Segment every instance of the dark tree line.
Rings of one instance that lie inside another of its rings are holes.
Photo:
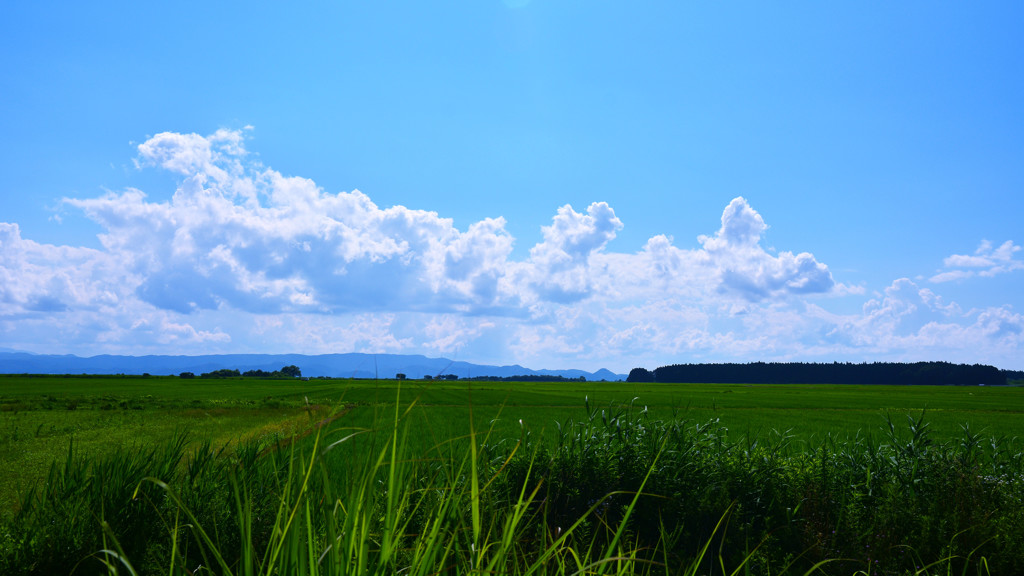
[[[244,371],[241,376],[247,377],[270,378],[294,378],[301,377],[301,371],[296,365],[290,365],[281,368],[280,370],[269,372],[260,369]]]
[[[937,362],[899,363],[884,362],[866,363],[809,363],[755,362],[746,364],[732,363],[710,364],[681,364],[660,367],[652,371],[637,367],[631,371],[627,380],[631,382],[698,383],[834,384],[942,385],[1005,385],[1007,380],[1005,372],[992,366],[976,364],[972,365]]]
[[[222,378],[241,377],[264,378],[296,378],[301,377],[301,372],[300,368],[294,365],[289,365],[281,368],[280,370],[270,372],[258,369],[241,372],[236,369],[220,369],[201,374],[199,378]],[[191,372],[184,372],[179,375],[182,378],[193,378],[196,376]]]

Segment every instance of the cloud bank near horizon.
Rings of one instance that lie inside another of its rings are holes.
[[[514,240],[501,217],[483,219],[462,230],[435,212],[397,206],[381,208],[361,191],[329,193],[306,178],[283,175],[251,158],[242,131],[220,130],[209,136],[164,132],[138,145],[137,167],[174,173],[180,181],[171,199],[157,203],[135,189],[63,201],[102,226],[101,249],[39,244],[22,237],[17,223],[0,223],[0,333],[7,345],[38,351],[101,353],[272,351],[318,352],[360,351],[459,354],[479,360],[533,364],[555,362],[614,367],[695,360],[933,358],[1001,363],[1021,355],[1024,318],[1006,306],[967,311],[909,280],[902,278],[864,302],[860,314],[829,313],[828,302],[863,296],[865,288],[843,285],[809,252],[775,252],[762,245],[768,225],[746,199],[737,196],[724,209],[718,231],[698,236],[695,248],[680,247],[667,235],[655,235],[636,253],[615,252],[610,246],[624,224],[606,202],[594,202],[580,212],[567,204],[558,209],[525,259],[512,258]],[[984,241],[973,256],[948,256],[932,283],[1013,272],[1024,268],[1015,255],[1021,248],[1008,241],[998,247]]]

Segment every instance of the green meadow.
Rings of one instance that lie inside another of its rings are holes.
[[[4,509],[0,546],[0,573],[81,573],[192,574],[198,564],[212,574],[522,573],[704,574],[759,573],[888,574],[990,573],[1019,568],[1024,521],[1023,437],[1024,388],[678,384],[607,382],[380,381],[337,379],[182,379],[177,377],[0,375],[0,500]]]

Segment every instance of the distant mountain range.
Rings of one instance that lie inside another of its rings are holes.
[[[102,355],[90,357],[34,354],[0,349],[0,373],[67,374],[130,374],[175,375],[185,372],[202,373],[220,369],[255,370],[273,371],[289,365],[299,366],[303,376],[313,377],[392,378],[400,372],[412,378],[453,374],[463,378],[479,376],[562,376],[568,378],[584,377],[588,380],[625,380],[626,376],[603,369],[593,372],[578,370],[533,370],[519,365],[503,366],[482,365],[442,358],[431,358],[420,355],[374,354],[355,353],[316,355],[286,354],[237,354],[186,356],[157,355],[137,356]]]

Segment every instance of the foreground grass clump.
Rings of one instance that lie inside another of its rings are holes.
[[[880,437],[828,438],[812,448],[793,446],[785,433],[733,439],[719,423],[654,418],[630,405],[595,409],[560,424],[555,442],[534,442],[528,433],[510,439],[468,429],[466,436],[444,439],[425,452],[412,440],[424,434],[396,404],[394,415],[370,429],[335,429],[284,444],[251,442],[231,449],[189,445],[183,437],[149,450],[118,451],[92,460],[70,456],[51,470],[48,480],[25,498],[18,514],[0,528],[0,573],[7,574],[425,574],[805,574],[999,574],[1024,573],[1024,465],[1020,451],[1010,443],[982,438],[965,428],[958,441],[933,442],[921,417],[902,427],[890,422]]]
[[[890,418],[880,437],[826,438],[814,448],[792,445],[788,435],[776,432],[761,438],[730,439],[727,431],[715,422],[651,421],[644,410],[628,408],[589,411],[586,420],[568,421],[560,427],[557,447],[539,452],[530,473],[546,478],[536,500],[548,525],[564,526],[576,518],[585,518],[575,535],[604,543],[626,517],[632,515],[629,533],[640,555],[654,561],[647,551],[658,550],[667,566],[686,567],[701,557],[700,573],[728,573],[727,567],[742,567],[763,575],[815,569],[822,573],[853,574],[1024,573],[1024,455],[1015,444],[997,438],[984,438],[965,427],[959,439],[943,443],[932,442],[923,414],[898,427]],[[520,473],[527,464],[515,459],[502,480],[513,485],[526,484]],[[646,496],[634,501],[631,495],[642,489]],[[706,546],[714,555],[702,554]]]

